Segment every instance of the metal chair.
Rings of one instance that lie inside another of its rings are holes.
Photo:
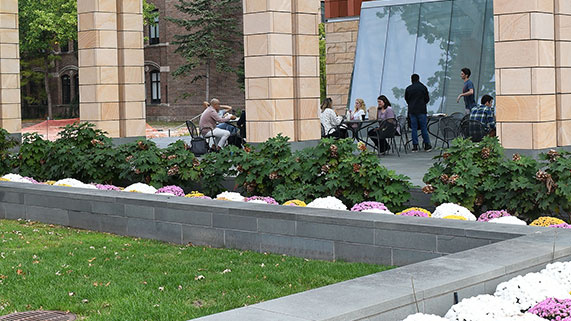
[[[208,127],[204,129],[208,129],[211,133],[212,134],[208,137],[203,136],[200,131],[193,121],[189,120],[188,119],[185,123],[191,137],[191,142],[190,142],[192,145],[192,140],[199,138],[203,138],[207,141],[209,146],[211,146],[213,140],[215,145],[217,144],[216,139],[213,133],[213,129]]]
[[[450,142],[461,134],[460,127],[460,122],[461,118],[457,118],[452,115],[447,117],[440,119],[439,124],[439,135],[442,142],[442,149],[445,143],[449,148]]]
[[[463,137],[471,139],[474,142],[479,142],[489,133],[489,129],[482,123],[478,121],[474,120],[469,120],[462,122],[460,127]]]
[[[381,143],[383,139],[388,140],[388,146],[394,150],[400,158],[399,148],[396,143],[395,135],[397,130],[398,122],[394,117],[389,119],[383,120],[378,121],[378,127],[374,129],[376,137],[372,136],[377,139],[377,144],[378,154],[386,153],[390,150],[387,150],[381,153]],[[371,132],[367,132],[368,139],[372,137]]]
[[[409,141],[409,136],[410,128],[408,125],[408,121],[406,116],[402,115],[401,115],[397,117],[397,119],[398,125],[400,129],[400,135],[399,150],[400,148],[401,144],[405,152],[406,155],[408,146],[407,142]]]

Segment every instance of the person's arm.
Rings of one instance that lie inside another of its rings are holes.
[[[473,85],[469,84],[468,85],[468,91],[465,92],[460,94],[457,99],[457,103],[459,102],[461,98],[465,96],[469,96],[474,94],[474,90]]]
[[[231,106],[227,105],[220,105],[220,108],[225,109],[223,110],[229,111],[233,109]]]
[[[395,111],[391,108],[387,109],[387,110],[385,114],[386,118],[384,119],[392,119],[396,118],[394,112]]]
[[[214,110],[210,112],[211,117],[217,122],[219,123],[223,123],[227,122],[232,119],[236,119],[236,117],[232,115],[230,116],[220,117]]]
[[[410,94],[409,93],[409,88],[406,88],[405,93],[405,97],[404,95],[405,101],[407,104],[408,106],[409,102],[409,98]]]
[[[495,118],[492,110],[490,108],[487,112],[487,115],[488,127],[492,129],[495,129]]]
[[[427,105],[430,101],[430,98],[428,90],[428,89],[425,85],[424,90],[424,101]]]
[[[336,126],[340,125],[342,121],[342,117],[336,115],[336,113],[331,109],[327,112],[330,123],[331,124],[335,126]]]

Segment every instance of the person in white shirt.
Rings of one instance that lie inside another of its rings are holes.
[[[332,98],[326,98],[321,106],[320,121],[324,128],[325,135],[326,137],[347,138],[347,130],[338,126],[343,122],[343,118],[335,113],[332,108]]]
[[[364,100],[360,98],[356,99],[355,104],[354,111],[349,111],[350,119],[353,120],[364,120],[364,116],[366,116],[366,108]]]

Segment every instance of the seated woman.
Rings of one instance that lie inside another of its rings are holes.
[[[360,98],[357,98],[355,102],[355,107],[354,111],[349,111],[350,120],[363,120],[366,115],[366,108],[364,100]]]
[[[321,106],[320,120],[325,132],[325,137],[347,138],[347,130],[338,126],[342,123],[343,118],[335,113],[332,108],[332,98],[326,98]]]
[[[390,119],[395,121],[391,124],[396,127],[396,131],[395,135],[401,135],[398,132],[398,128],[395,115],[390,102],[386,96],[382,95],[378,97],[378,105],[377,116],[376,118],[379,122]],[[378,127],[372,129],[368,131],[368,136],[375,144],[382,154],[390,149],[390,145],[386,142],[386,138],[392,134],[393,128],[384,128]],[[380,147],[378,138],[380,138]]]

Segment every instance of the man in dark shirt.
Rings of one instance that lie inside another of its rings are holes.
[[[464,98],[466,113],[467,114],[471,113],[471,109],[477,105],[475,99],[475,92],[473,82],[469,79],[471,75],[471,70],[468,68],[463,68],[461,71],[461,77],[464,82],[463,91],[462,89],[462,94],[459,95],[457,99],[457,104],[460,100],[462,96]]]
[[[424,151],[431,151],[432,147],[430,143],[427,127],[427,104],[430,100],[428,90],[426,86],[420,82],[420,76],[414,73],[411,77],[412,84],[406,88],[405,95],[405,100],[408,105],[408,112],[411,122],[413,147],[412,151],[415,152],[419,151],[418,144],[418,128],[420,127],[423,139]]]

